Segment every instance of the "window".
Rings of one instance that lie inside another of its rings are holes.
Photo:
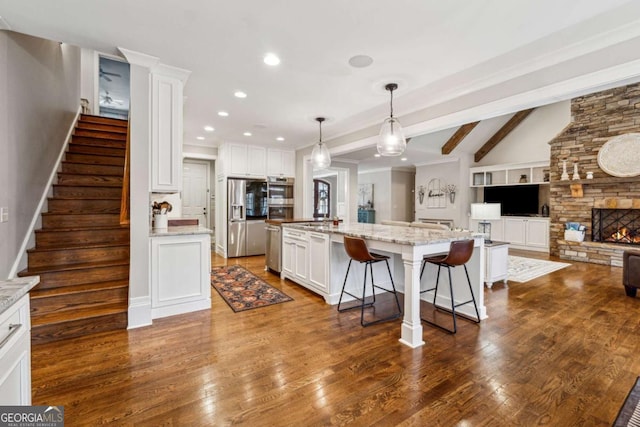
[[[330,199],[330,183],[326,181],[319,179],[314,179],[314,211],[313,216],[314,218],[325,217],[329,217],[331,212]]]

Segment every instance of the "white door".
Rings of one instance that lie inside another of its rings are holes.
[[[184,159],[183,164],[183,201],[182,216],[185,218],[198,218],[199,224],[210,229],[209,220],[209,162],[188,159]]]

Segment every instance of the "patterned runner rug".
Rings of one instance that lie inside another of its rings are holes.
[[[640,427],[640,407],[639,403],[640,399],[640,377],[639,377],[630,391],[613,424],[613,427]]]
[[[525,282],[561,269],[572,264],[551,261],[513,256],[509,256],[508,265],[508,280],[515,282]]]
[[[216,267],[212,269],[211,278],[211,284],[234,312],[238,312],[280,303],[293,300],[293,299],[279,290],[273,287],[244,268],[240,266],[230,266],[226,267]]]

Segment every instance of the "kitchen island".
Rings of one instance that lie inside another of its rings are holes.
[[[420,289],[434,288],[438,266],[428,264],[421,282],[420,272],[423,256],[447,253],[451,240],[474,239],[474,252],[467,266],[481,320],[487,317],[483,291],[484,265],[483,236],[477,233],[449,231],[376,224],[342,224],[338,226],[318,224],[295,224],[283,224],[283,260],[281,276],[300,284],[323,296],[328,304],[337,304],[349,261],[343,245],[344,235],[364,238],[370,250],[389,255],[391,269],[396,286],[404,295],[404,314],[399,341],[413,348],[424,345],[420,315]],[[463,270],[453,268],[452,275],[457,303],[471,299]],[[451,306],[447,274],[442,274],[436,305],[446,308]],[[346,287],[352,291],[362,287],[363,265],[353,264]],[[385,265],[374,266],[375,280],[387,288],[390,284],[382,281],[387,275]],[[468,317],[476,317],[472,304],[465,304],[456,309]],[[428,301],[433,301],[433,292],[426,292],[422,298]]]

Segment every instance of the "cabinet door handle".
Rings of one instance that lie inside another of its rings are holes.
[[[16,332],[22,327],[22,324],[10,324],[9,327],[9,333],[0,343],[0,349],[2,349]]]

